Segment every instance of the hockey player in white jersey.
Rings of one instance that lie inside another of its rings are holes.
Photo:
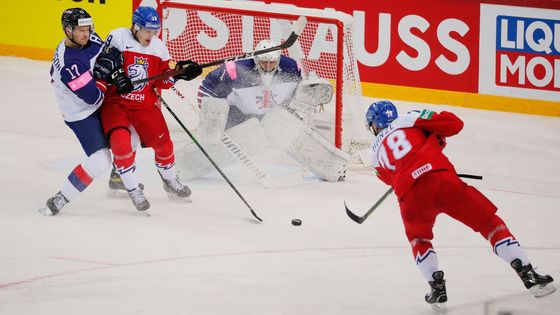
[[[66,125],[74,132],[87,156],[85,160],[75,167],[64,182],[61,190],[53,196],[47,200],[45,207],[38,210],[45,215],[56,215],[69,202],[75,198],[91,183],[93,179],[105,172],[111,166],[111,159],[106,138],[103,131],[100,119],[100,107],[104,99],[104,93],[106,86],[93,78],[92,73],[93,64],[100,51],[103,42],[94,32],[93,18],[84,10],[80,8],[72,8],[64,11],[61,18],[62,28],[66,37],[57,47],[54,55],[50,73],[57,103]]]
[[[201,112],[198,130],[201,141],[215,146],[220,140],[225,130],[242,148],[248,134],[257,137],[262,134],[307,168],[319,178],[330,181],[336,181],[344,177],[349,159],[346,153],[336,148],[308,126],[302,122],[303,118],[318,106],[329,102],[332,97],[332,86],[325,80],[316,80],[312,83],[308,80],[303,80],[298,63],[293,59],[283,55],[278,51],[272,51],[249,59],[226,63],[209,73],[200,85],[198,96],[198,101]],[[200,162],[194,171],[189,165],[194,163],[191,147],[184,150],[177,152],[184,160],[181,176],[192,178],[212,169],[208,167],[202,170]],[[255,47],[256,51],[274,47],[275,43],[270,40],[263,40]],[[260,120],[259,124],[251,117]],[[252,127],[251,131],[244,130]],[[239,135],[237,140],[234,135]]]

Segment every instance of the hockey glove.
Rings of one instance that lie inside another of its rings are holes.
[[[111,73],[109,82],[111,83],[116,87],[119,94],[123,94],[132,92],[134,89],[134,87],[129,77],[126,76],[123,69],[121,68],[120,68],[115,71]]]
[[[122,54],[118,49],[111,47],[105,47],[99,55],[94,66],[93,72],[96,79],[101,79],[110,82],[112,73],[118,69],[122,67],[123,63]]]
[[[184,69],[182,73],[174,76],[174,79],[178,80],[181,79],[188,81],[192,80],[197,77],[202,73],[202,68],[197,62],[189,60],[184,60],[186,61],[178,61],[175,70]]]

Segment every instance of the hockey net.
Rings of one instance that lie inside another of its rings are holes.
[[[283,42],[290,35],[292,23],[302,15],[307,17],[308,23],[300,36],[294,45],[281,53],[297,60],[301,67],[303,76],[314,73],[320,77],[329,80],[334,89],[334,96],[330,104],[325,104],[309,121],[309,125],[338,147],[353,155],[369,145],[369,136],[364,126],[363,102],[360,81],[355,53],[353,47],[353,21],[351,16],[340,12],[301,8],[280,4],[268,4],[252,2],[205,0],[174,0],[161,2],[163,21],[162,38],[174,59],[179,60],[191,59],[201,63],[205,63],[253,51],[257,43],[264,39],[271,39],[277,43]],[[184,93],[196,93],[197,86]],[[203,75],[207,73],[214,69],[207,69]]]

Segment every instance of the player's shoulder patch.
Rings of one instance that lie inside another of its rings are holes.
[[[421,118],[427,120],[431,119],[435,112],[427,109],[423,109],[425,110],[422,110],[419,116],[419,118]]]

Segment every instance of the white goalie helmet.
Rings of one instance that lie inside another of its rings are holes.
[[[255,63],[257,67],[260,72],[269,73],[274,73],[278,68],[280,60],[280,50],[272,51],[267,53],[254,56]],[[276,46],[278,45],[271,40],[261,40],[254,49],[257,51],[262,50]]]

